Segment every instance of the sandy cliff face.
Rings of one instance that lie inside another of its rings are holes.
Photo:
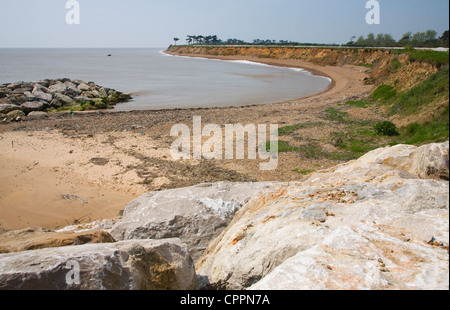
[[[395,54],[388,50],[375,49],[335,48],[306,48],[284,47],[232,47],[220,46],[216,47],[206,46],[170,46],[168,51],[175,54],[192,55],[201,55],[235,57],[255,57],[267,61],[272,59],[287,60],[299,60],[323,66],[333,66],[356,65],[371,68],[372,83],[376,84],[397,82],[401,89],[407,89],[416,85],[433,74],[437,72],[437,68],[429,63],[409,61],[408,56],[404,54]],[[395,66],[399,63],[401,64],[401,69]]]
[[[300,48],[278,47],[226,47],[222,46],[218,47],[194,46],[171,46],[169,49],[170,52],[182,54],[201,54],[215,56],[249,56],[270,59],[298,59],[316,64],[325,65],[365,64],[371,64],[382,58],[390,55],[389,51],[366,49],[347,49],[325,48]]]

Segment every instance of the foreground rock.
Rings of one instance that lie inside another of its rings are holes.
[[[125,102],[131,100],[130,96],[122,93],[113,89],[105,88],[92,82],[87,83],[80,80],[73,80],[66,79],[48,79],[43,81],[27,82],[20,82],[5,84],[0,84],[0,114],[6,115],[13,111],[19,110],[27,115],[33,112],[38,112],[61,111],[67,110],[80,111],[104,109],[108,109],[121,102]]]
[[[111,243],[115,242],[114,238],[106,231],[94,230],[77,232],[71,231],[57,232],[37,227],[20,230],[7,232],[0,234],[0,253],[7,253],[42,249],[46,248],[67,246],[74,245],[80,245],[90,243]]]
[[[419,148],[403,145],[373,151],[359,159],[323,172],[311,175],[306,181],[300,183],[273,187],[256,196],[238,212],[230,225],[211,244],[196,264],[200,287],[209,287],[235,289],[449,289],[449,257],[448,253],[449,235],[449,182],[423,178],[448,175],[448,143],[434,144]]]
[[[117,240],[140,239],[180,238],[182,242],[186,243],[194,260],[198,258],[213,239],[218,236],[230,222],[236,212],[254,195],[261,190],[270,187],[274,183],[231,183],[223,182],[215,184],[204,184],[187,188],[168,190],[146,194],[133,201],[127,206],[122,219],[115,225],[111,231],[112,236]]]
[[[129,241],[107,244],[91,244],[7,254],[0,254],[0,289],[41,290],[160,290],[187,290],[195,288],[196,280],[194,266],[187,249],[176,239],[154,241],[156,240]],[[74,283],[77,263],[79,267],[79,284]]]

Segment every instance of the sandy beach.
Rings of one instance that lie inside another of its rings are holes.
[[[368,74],[368,69],[357,66],[320,66],[295,60],[265,60],[248,57],[220,57],[226,59],[255,61],[273,65],[303,68],[315,74],[330,77],[333,82],[327,92],[294,101],[252,106],[223,108],[121,112],[103,112],[57,113],[33,120],[27,119],[21,122],[0,124],[0,229],[9,230],[37,226],[53,229],[73,224],[117,217],[130,201],[147,192],[194,185],[206,182],[227,181],[291,181],[303,179],[304,175],[294,171],[310,171],[323,169],[336,165],[336,161],[325,158],[306,158],[295,152],[280,153],[278,169],[271,171],[258,170],[259,161],[252,160],[194,161],[173,161],[170,154],[170,147],[175,138],[170,137],[170,128],[177,123],[192,126],[193,116],[201,116],[204,124],[277,124],[281,127],[301,123],[318,124],[303,128],[300,133],[306,141],[315,140],[323,149],[332,150],[331,134],[340,130],[339,124],[328,124],[324,119],[324,110],[352,100],[364,98],[374,87],[363,83]],[[379,116],[375,110],[349,107],[345,111],[360,118],[375,119]],[[200,57],[211,57],[204,55],[196,55]]]

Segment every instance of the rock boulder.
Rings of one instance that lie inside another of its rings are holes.
[[[21,110],[19,106],[12,104],[0,104],[0,113],[5,114],[6,114],[13,111],[17,110]]]
[[[168,240],[135,240],[104,244],[90,244],[46,249],[5,254],[0,254],[0,289],[25,290],[187,290],[194,289],[196,284],[196,277],[193,262],[186,247],[177,239]]]
[[[418,154],[439,154],[448,152],[448,143],[420,148],[403,145],[375,150],[356,160],[331,169],[313,174],[305,181],[284,186],[275,186],[257,195],[240,210],[227,228],[210,245],[196,264],[200,287],[236,289],[360,289],[449,289],[449,258],[448,254],[449,236],[449,185],[447,181],[420,178],[432,161],[432,167],[445,167],[446,156],[422,156]]]
[[[52,85],[48,88],[49,92],[53,93],[54,94],[58,93],[62,94],[63,93],[67,90],[67,86],[63,83],[59,82],[57,83]]]
[[[68,96],[58,93],[54,95],[54,100],[52,101],[52,105],[69,106],[74,105],[76,104],[75,100]]]
[[[211,241],[228,225],[236,211],[240,209],[251,197],[261,190],[268,187],[273,183],[231,183],[224,182],[215,184],[204,184],[187,188],[168,190],[146,194],[131,202],[126,208],[122,219],[112,228],[111,233],[116,240],[180,238],[188,247],[194,260],[198,258]]]
[[[39,101],[30,101],[22,104],[20,107],[25,114],[28,114],[35,111],[44,111],[49,104],[45,102]]]

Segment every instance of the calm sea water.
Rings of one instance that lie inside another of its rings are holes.
[[[326,90],[330,83],[329,79],[313,75],[308,72],[298,69],[276,67],[242,61],[225,61],[172,56],[162,53],[162,49],[0,49],[0,84],[19,81],[31,81],[54,78],[67,78],[91,81],[106,87],[133,94],[133,101],[119,105],[115,108],[122,111],[152,109],[238,106],[279,102],[310,96]],[[111,58],[106,56],[112,54]]]

